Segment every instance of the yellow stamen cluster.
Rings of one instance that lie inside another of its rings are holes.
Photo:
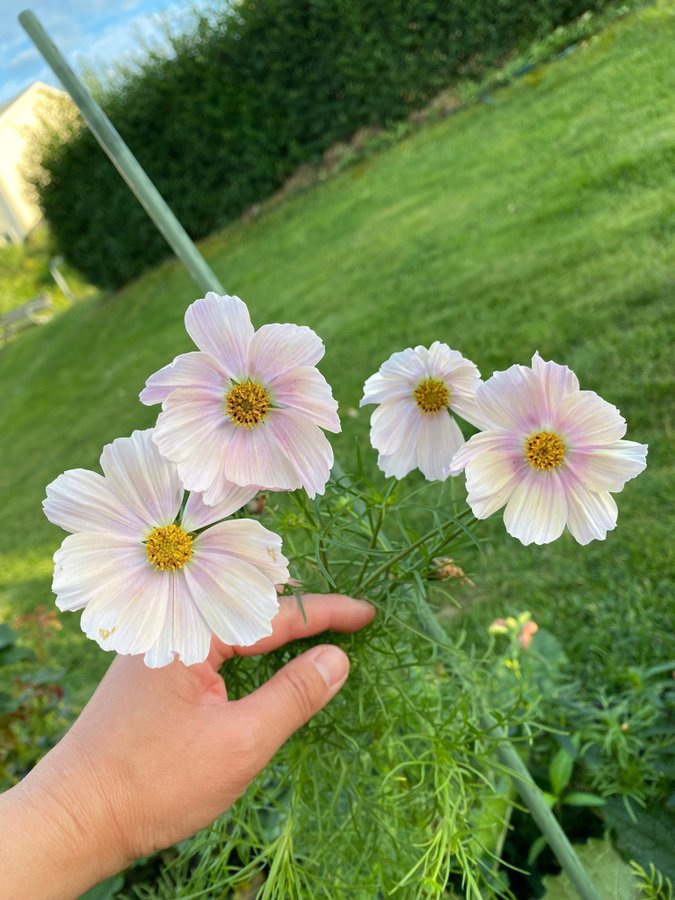
[[[146,540],[146,551],[149,562],[157,569],[164,571],[170,570],[174,571],[182,568],[191,559],[193,551],[193,539],[184,529],[179,526],[173,524],[154,528]]]
[[[446,385],[439,380],[432,378],[427,378],[419,384],[417,388],[414,390],[413,395],[417,405],[424,414],[435,414],[448,406],[450,398],[450,394]]]
[[[235,385],[225,396],[227,412],[231,420],[237,425],[249,428],[258,426],[263,420],[271,407],[271,399],[266,389],[258,384],[250,381]]]
[[[525,458],[533,468],[544,471],[555,469],[561,465],[565,456],[565,445],[562,439],[554,432],[543,431],[530,436],[525,442]]]

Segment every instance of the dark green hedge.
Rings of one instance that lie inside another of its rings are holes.
[[[107,113],[193,238],[201,237],[274,191],[301,162],[318,157],[331,143],[348,138],[361,126],[385,125],[405,116],[459,76],[478,73],[518,45],[580,15],[585,9],[606,6],[605,0],[243,0],[232,10],[225,9],[216,21],[196,20],[193,32],[174,41],[175,57],[150,56],[110,92],[104,104]],[[169,252],[167,246],[87,130],[83,129],[66,141],[54,142],[43,151],[40,198],[59,251],[94,283],[107,287],[117,287]]]

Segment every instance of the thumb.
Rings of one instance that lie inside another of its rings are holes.
[[[263,759],[258,759],[261,768],[291,735],[327,704],[343,685],[349,673],[349,659],[341,649],[332,645],[319,645],[292,660],[263,685],[238,703],[250,729],[256,736],[258,753]]]

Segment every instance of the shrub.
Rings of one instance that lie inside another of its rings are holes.
[[[226,3],[214,19],[197,18],[190,32],[172,39],[172,56],[152,52],[107,88],[103,107],[193,239],[203,236],[274,191],[302,161],[318,158],[329,145],[349,137],[360,127],[389,125],[422,105],[456,77],[477,75],[515,47],[592,8],[605,6],[608,0],[451,0],[245,0],[233,6]],[[36,178],[40,199],[59,249],[90,281],[105,287],[117,287],[168,253],[165,243],[85,127],[47,141],[41,156],[42,173]]]

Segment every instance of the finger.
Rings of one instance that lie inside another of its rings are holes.
[[[302,608],[294,595],[279,598],[279,611],[272,623],[273,633],[250,646],[233,646],[225,645],[217,639],[213,640],[208,662],[215,668],[219,668],[224,661],[235,655],[255,655],[273,650],[290,641],[314,635],[329,629],[340,632],[353,632],[367,625],[375,615],[375,608],[365,601],[337,594],[302,594]]]
[[[332,645],[319,645],[290,661],[268,681],[248,696],[230,705],[235,706],[240,728],[253,737],[256,753],[255,765],[261,769],[285,741],[299,728],[328,703],[344,684],[349,672],[349,659],[341,649]]]

